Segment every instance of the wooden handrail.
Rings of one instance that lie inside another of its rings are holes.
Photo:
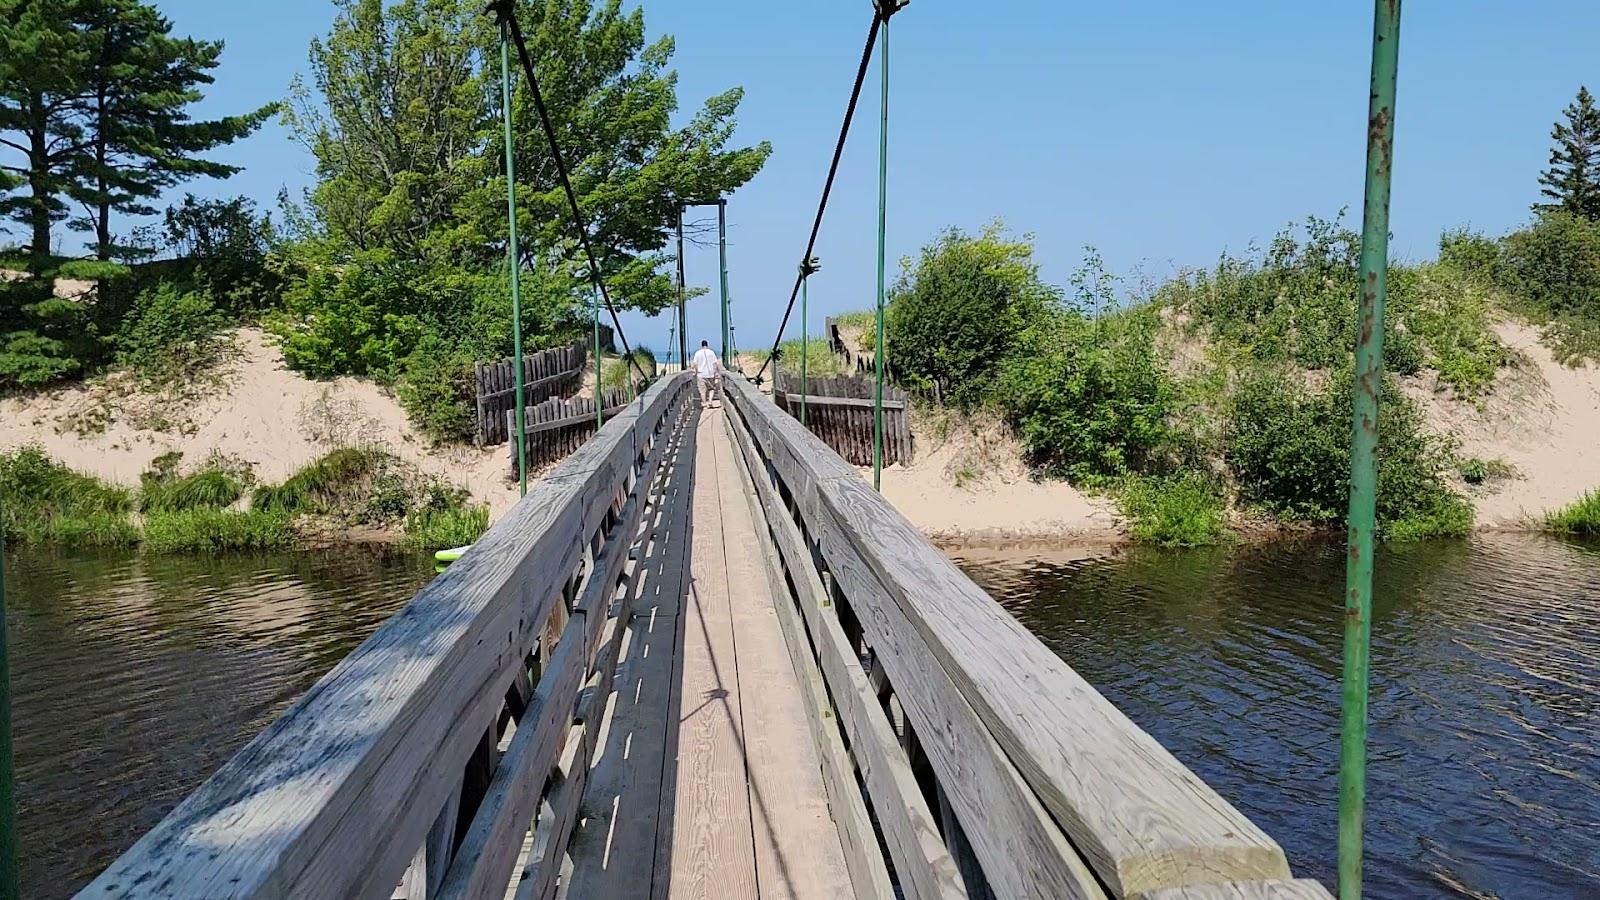
[[[741,378],[725,379],[732,428],[753,479],[790,584],[809,627],[809,641],[829,686],[835,715],[855,746],[879,726],[880,704],[859,702],[859,681],[834,649],[836,623],[860,627],[850,638],[887,705],[902,716],[902,754],[889,765],[925,758],[934,773],[944,834],[970,893],[1000,896],[1133,897],[1166,890],[1161,896],[1217,896],[1225,883],[1245,884],[1253,897],[1327,896],[1314,882],[1293,882],[1281,847],[1130,720],[964,575],[835,454]],[[873,771],[876,750],[855,754],[901,881],[928,872],[918,896],[939,894],[938,861],[918,851],[914,835],[894,836],[906,800]],[[828,597],[815,597],[815,583],[832,583]]]
[[[572,700],[587,681],[608,681],[617,656],[609,604],[637,529],[646,490],[688,419],[690,385],[682,376],[661,380],[536,485],[468,551],[79,894],[88,897],[388,897],[408,871],[427,881],[419,896],[444,888],[459,897],[506,891],[511,865],[503,853],[483,853],[484,837],[525,829],[559,756],[593,746]],[[465,776],[475,766],[485,782],[459,865],[452,865],[456,820],[474,812],[457,806]],[[503,764],[497,758],[499,724],[514,717],[520,725]],[[536,684],[529,679],[529,662],[537,655],[541,672]]]

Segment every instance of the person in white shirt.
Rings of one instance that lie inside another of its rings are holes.
[[[718,356],[709,347],[708,341],[702,341],[700,348],[692,358],[692,365],[696,373],[696,382],[700,397],[702,409],[709,408],[713,399],[720,401],[720,381],[722,369]]]

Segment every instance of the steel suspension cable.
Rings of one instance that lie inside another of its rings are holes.
[[[896,7],[886,8],[876,4],[849,99],[805,250],[802,256],[802,265],[812,258],[824,215],[840,163],[848,134],[864,83],[881,25]],[[777,356],[788,323],[792,314],[806,276],[803,272],[798,274],[772,346],[771,354],[753,379],[759,384],[767,368]]]
[[[542,127],[566,197],[575,229],[586,258],[592,279],[612,320],[616,336],[621,343],[625,357],[639,375],[647,382],[649,377],[633,354],[612,301],[592,246],[587,223],[583,215],[562,154],[553,123],[543,99],[536,73],[520,26],[514,14],[511,0],[498,0],[490,8],[509,29],[527,80]]]

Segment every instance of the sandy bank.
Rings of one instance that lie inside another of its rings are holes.
[[[478,502],[488,503],[496,518],[516,502],[516,489],[505,482],[505,448],[482,450],[471,447],[432,448],[412,429],[396,399],[384,387],[356,377],[315,382],[287,369],[277,348],[257,329],[245,328],[237,333],[237,352],[217,371],[181,394],[158,397],[132,392],[115,377],[33,395],[0,400],[0,452],[35,443],[70,467],[119,483],[133,485],[156,457],[177,450],[191,466],[216,452],[246,460],[262,483],[279,481],[332,449],[347,446],[381,446],[423,470],[468,489]]]

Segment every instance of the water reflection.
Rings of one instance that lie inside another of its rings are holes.
[[[1375,589],[1366,888],[1369,897],[1600,897],[1600,547],[1536,537],[1496,535],[1385,551],[1379,558]],[[1283,844],[1297,873],[1334,882],[1343,547],[1323,541],[1194,552],[1134,550],[1111,557],[1068,561],[957,555],[967,572],[1122,709]]]
[[[23,891],[29,898],[68,896],[132,843],[411,596],[432,574],[425,561],[413,557],[350,553],[205,558],[34,554],[6,559]]]

